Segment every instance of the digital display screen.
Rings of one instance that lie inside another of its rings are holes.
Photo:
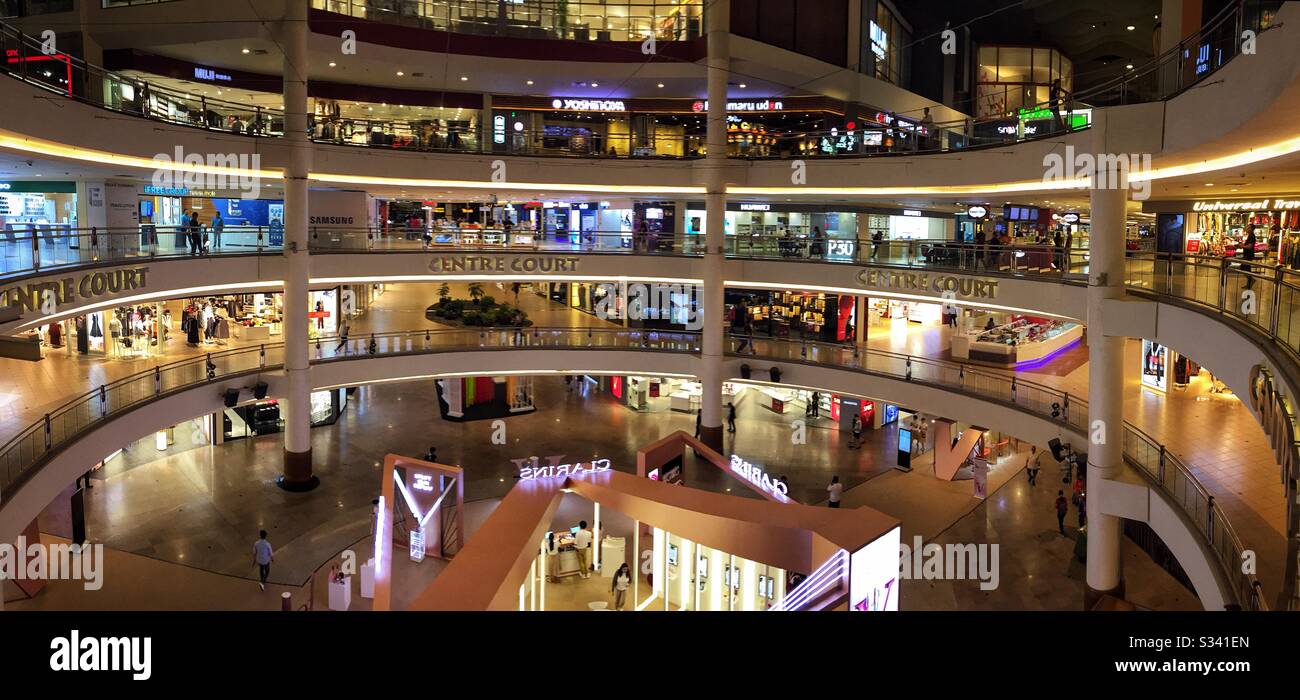
[[[663,219],[663,208],[647,208],[645,211],[645,219]]]
[[[573,526],[575,527],[570,528],[570,533],[575,535],[579,532],[580,528],[577,526]]]
[[[898,451],[909,453],[912,451],[912,431],[908,429],[904,429],[900,428],[898,439]]]
[[[667,556],[669,565],[676,566],[678,562],[679,549],[676,545],[668,544]]]
[[[897,611],[899,607],[899,592],[898,588],[901,529],[895,528],[853,553],[850,558],[850,611]]]

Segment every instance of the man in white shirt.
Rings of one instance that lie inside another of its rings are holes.
[[[588,528],[588,524],[585,520],[579,522],[579,530],[575,535],[574,540],[574,544],[579,564],[580,576],[583,578],[590,578],[590,552],[593,536],[592,532]]]
[[[832,508],[839,508],[841,497],[843,490],[843,485],[841,484],[838,476],[834,476],[830,484],[827,489],[829,495],[828,506]]]

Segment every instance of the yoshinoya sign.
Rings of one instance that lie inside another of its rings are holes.
[[[481,273],[553,273],[577,271],[579,258],[574,256],[542,255],[503,255],[495,256],[473,255],[442,255],[434,257],[428,267],[431,272],[440,273],[462,273],[466,272]]]
[[[975,299],[996,299],[998,281],[949,275],[878,270],[864,270],[859,273],[859,279],[865,286],[880,289],[930,293]]]
[[[103,271],[88,273],[80,277],[69,277],[58,280],[8,288],[3,293],[5,305],[17,305],[24,310],[34,312],[49,311],[45,301],[53,301],[56,307],[78,301],[87,301],[113,294],[147,288],[147,267]]]
[[[742,478],[766,492],[782,499],[788,499],[788,488],[785,483],[773,479],[762,469],[733,454],[730,459],[730,469]]]
[[[574,98],[554,98],[551,104],[553,108],[558,110],[588,112],[626,112],[625,102],[621,100],[589,99]]]

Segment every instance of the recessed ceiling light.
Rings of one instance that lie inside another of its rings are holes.
[[[402,71],[397,71],[396,74],[399,78],[400,77],[404,76],[404,72]]]
[[[747,84],[743,83],[740,83],[739,86],[741,89],[747,88]]]
[[[1129,25],[1125,28],[1129,31],[1133,31],[1137,28],[1133,25]]]
[[[329,62],[329,67],[335,67],[337,63],[333,62]]]
[[[462,81],[468,81],[469,78],[466,76],[461,76],[460,79]]]
[[[595,82],[592,82],[591,85],[593,87],[599,87],[599,83]]]
[[[526,81],[526,84],[531,86],[532,84],[533,86],[534,82],[533,80],[530,80]]]
[[[657,86],[659,88],[663,88],[666,86],[662,83],[658,83]]]
[[[249,54],[251,53],[250,49],[246,48],[243,48],[241,52],[244,54]]]
[[[1126,69],[1132,70],[1134,68],[1133,64],[1126,64]]]

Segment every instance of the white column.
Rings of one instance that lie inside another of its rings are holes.
[[[284,290],[284,319],[285,365],[289,392],[281,406],[285,409],[284,458],[283,473],[277,483],[286,490],[305,491],[314,488],[320,481],[313,475],[310,436],[310,389],[308,330],[310,260],[308,250],[308,176],[311,166],[311,144],[308,131],[307,79],[308,60],[307,39],[307,2],[288,2],[281,34],[284,51],[283,84],[285,111],[284,139],[290,154],[285,172],[284,253],[287,259],[287,272]]]
[[[704,257],[702,310],[702,397],[701,438],[709,447],[722,451],[722,361],[724,350],[724,303],[723,272],[725,237],[726,179],[726,107],[729,70],[729,0],[714,0],[706,12],[707,34],[707,77],[708,99],[707,122],[707,155],[699,167],[704,169],[706,193],[706,249]]]
[[[1126,188],[1095,188],[1091,190],[1091,231],[1087,326],[1087,339],[1089,350],[1089,442],[1081,448],[1088,452],[1087,481],[1087,525],[1086,604],[1090,606],[1100,594],[1111,593],[1123,597],[1123,587],[1120,550],[1122,531],[1121,518],[1101,514],[1100,490],[1097,486],[1101,480],[1116,477],[1122,468],[1124,361],[1125,337],[1106,335],[1106,321],[1102,313],[1103,302],[1124,297],[1125,249],[1124,232]]]

